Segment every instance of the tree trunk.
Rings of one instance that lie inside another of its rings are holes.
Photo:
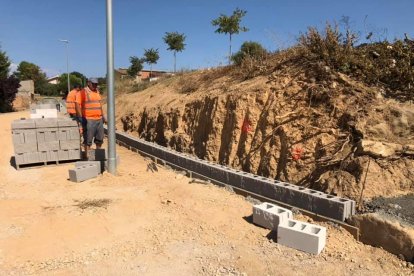
[[[176,73],[176,51],[174,51],[174,73]]]
[[[231,64],[231,60],[232,46],[231,47],[232,39],[232,35],[230,32],[229,37],[230,42],[229,53],[229,58],[228,56],[229,60],[229,66]]]

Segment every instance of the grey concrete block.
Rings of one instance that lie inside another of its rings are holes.
[[[75,168],[81,167],[86,165],[90,165],[90,164],[94,165],[95,168],[96,166],[96,173],[97,175],[102,173],[103,172],[102,165],[102,161],[79,161],[75,162]]]
[[[57,120],[58,126],[59,128],[66,127],[78,127],[78,123],[73,119],[69,118],[58,118],[58,122]]]
[[[79,138],[78,140],[71,140],[59,141],[60,147],[61,150],[65,150],[80,149],[81,147]]]
[[[23,165],[36,163],[45,162],[40,158],[39,153],[40,152],[27,152],[25,153],[16,153],[15,155],[15,159],[16,165]]]
[[[24,130],[19,130],[17,129],[12,131],[12,135],[13,145],[23,144],[25,143],[25,139]]]
[[[24,131],[24,137],[25,143],[37,143],[37,134],[35,129],[27,129],[25,130]]]
[[[39,151],[48,151],[59,150],[59,141],[52,141],[50,142],[39,142],[37,145]]]
[[[294,219],[291,211],[287,209],[281,207],[274,204],[269,203],[265,203],[253,206],[253,223],[254,223],[268,229],[273,230],[277,230],[279,224],[286,223],[288,219]]]
[[[290,219],[285,223],[279,224],[277,232],[277,242],[282,245],[286,246],[309,253],[318,254],[322,251],[325,246],[326,242],[326,228],[321,226],[316,225],[302,222]]]
[[[70,169],[69,172],[69,177],[70,181],[77,182],[81,182],[95,177],[99,175],[98,170],[99,167],[95,164],[89,164],[78,167],[73,168],[75,169]]]
[[[35,122],[33,119],[19,119],[21,120],[16,120],[12,121],[11,126],[12,130],[17,129],[33,129],[36,127]]]
[[[68,156],[69,160],[77,160],[81,159],[81,150],[79,149],[72,149],[68,150]]]
[[[51,142],[60,140],[59,139],[58,132],[58,128],[39,128],[37,129],[36,130],[37,142],[40,143]]]
[[[93,149],[88,151],[88,161],[104,161],[108,158],[107,157],[105,149],[102,149],[102,148],[100,149]]]
[[[38,147],[37,143],[32,143],[28,144],[27,143],[23,144],[18,144],[14,145],[14,152],[17,153],[25,153],[36,152],[38,151]]]
[[[57,161],[59,160],[59,154],[58,156],[59,151],[57,150],[50,150],[52,151],[47,151],[47,160],[48,162]]]
[[[69,160],[69,150],[58,150],[58,160],[61,161]]]
[[[35,121],[36,128],[57,128],[58,126],[58,119],[56,118],[43,118],[39,119],[34,119]]]

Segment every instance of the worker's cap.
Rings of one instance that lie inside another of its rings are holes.
[[[98,79],[96,78],[89,78],[89,80],[88,81],[94,84],[98,84]]]

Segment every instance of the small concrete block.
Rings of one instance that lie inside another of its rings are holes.
[[[48,157],[48,152],[46,151],[39,151],[38,154],[38,158],[39,162],[47,162],[48,160],[47,161]]]
[[[105,149],[93,149],[88,151],[88,161],[105,161],[107,158]]]
[[[23,153],[36,152],[38,151],[38,147],[37,143],[32,143],[28,144],[18,144],[14,145],[14,152],[17,153]]]
[[[44,118],[42,119],[35,119],[36,128],[54,128],[58,127],[57,119],[55,118]]]
[[[58,150],[50,150],[52,151],[48,151],[47,154],[47,160],[48,162],[53,161],[58,161],[59,159]]]
[[[321,226],[316,225],[302,222],[290,219],[285,223],[279,224],[277,234],[277,242],[282,245],[306,252],[314,254],[318,254],[322,251],[325,246],[326,242],[326,228]]]
[[[58,141],[59,137],[58,136],[58,128],[39,128],[37,129],[36,130],[37,142],[40,143],[49,142]]]
[[[36,130],[34,129],[28,129],[24,130],[24,137],[25,143],[37,143],[37,137]]]
[[[13,145],[24,144],[25,142],[25,138],[24,131],[22,130],[14,130],[13,129],[12,134]]]
[[[72,149],[68,150],[68,154],[69,156],[68,155],[69,160],[77,160],[81,159],[81,150],[79,149]]]
[[[75,169],[70,169],[69,172],[69,177],[70,181],[75,182],[81,182],[95,177],[98,176],[99,172],[98,174],[99,167],[95,164],[89,164],[78,167],[73,168]]]
[[[15,156],[15,161],[16,165],[20,165],[25,164],[24,153],[16,153]]]
[[[59,141],[52,141],[50,142],[46,142],[38,143],[38,150],[41,151],[48,151],[59,150]]]
[[[293,214],[290,210],[280,207],[274,204],[269,203],[264,203],[253,206],[253,223],[254,223],[268,229],[273,230],[277,230],[279,224],[286,223],[287,220],[293,218]]]
[[[69,127],[78,127],[78,123],[73,119],[69,118],[59,118],[58,121],[58,126],[59,128],[66,127],[64,128]]]
[[[58,150],[58,160],[64,161],[65,160],[69,160],[69,150]]]
[[[101,163],[103,162],[99,161],[78,161],[76,162],[75,163],[75,168],[82,167],[82,166],[91,164],[95,166],[97,170],[97,175],[102,173],[104,171],[101,168]]]
[[[19,153],[21,154],[16,153],[15,155],[15,159],[16,165],[21,165],[35,163],[44,162],[39,157],[39,153],[37,152],[27,152],[25,153]]]
[[[12,130],[17,129],[33,129],[36,127],[35,122],[34,120],[30,119],[21,119],[19,120],[14,120],[11,124],[11,126]]]
[[[69,150],[76,149],[80,149],[81,145],[80,144],[80,140],[66,140],[64,141],[59,141],[60,145],[60,149],[63,150]]]
[[[77,126],[75,127],[67,127],[59,128],[59,140],[63,141],[68,140],[79,140],[80,138],[79,128]]]

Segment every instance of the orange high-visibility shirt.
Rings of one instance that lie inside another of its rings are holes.
[[[76,114],[75,103],[76,99],[76,95],[79,91],[76,89],[72,89],[68,94],[66,100],[66,104],[67,112],[70,114]]]
[[[81,108],[82,112],[82,116],[86,118],[86,119],[97,120],[102,119],[102,116],[101,97],[98,91],[95,92],[86,87],[86,88],[82,89],[76,96],[76,101],[79,105]]]

